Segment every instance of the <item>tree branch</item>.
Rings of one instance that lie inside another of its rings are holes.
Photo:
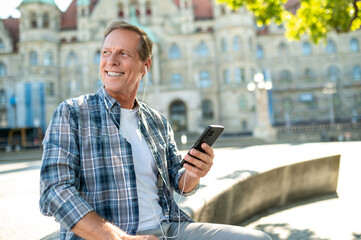
[[[354,14],[351,19],[347,29],[347,32],[349,32],[351,28],[352,24],[352,23],[358,16],[359,9],[358,8],[357,4],[358,0],[353,0],[352,3],[355,10]]]

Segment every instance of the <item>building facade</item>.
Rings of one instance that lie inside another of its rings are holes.
[[[300,124],[350,122],[361,121],[361,54],[360,50],[361,30],[345,34],[329,34],[327,44],[314,45],[306,36],[300,42],[288,42],[283,35],[284,28],[272,25],[261,29],[256,27],[252,14],[244,9],[233,11],[210,0],[73,0],[65,12],[60,11],[53,0],[24,0],[18,7],[22,15],[19,19],[9,18],[0,20],[0,127],[47,126],[55,107],[65,99],[98,90],[101,85],[99,77],[99,63],[104,30],[109,22],[114,19],[124,20],[144,28],[155,42],[149,76],[141,82],[138,98],[163,113],[177,132],[200,132],[207,124],[223,124],[226,132],[240,134],[253,132],[259,121],[256,109],[261,107],[270,112],[270,124],[281,126]],[[272,81],[273,87],[268,93],[268,106],[258,106],[254,92],[247,90],[247,86],[258,72],[262,72],[266,81]]]

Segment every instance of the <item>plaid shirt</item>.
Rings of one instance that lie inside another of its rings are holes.
[[[42,158],[41,178],[40,182],[41,192],[40,205],[41,211],[44,215],[53,216],[61,223],[61,239],[80,239],[69,230],[83,217],[93,209],[101,216],[119,227],[126,232],[133,235],[137,232],[139,220],[138,198],[135,173],[131,146],[122,136],[118,128],[119,124],[120,104],[102,88],[96,94],[89,94],[65,101],[55,110],[43,141],[44,150]],[[140,130],[150,149],[158,168],[158,187],[159,203],[162,208],[164,216],[171,221],[178,221],[178,207],[173,197],[173,190],[179,192],[178,181],[184,170],[180,165],[181,156],[176,147],[172,130],[167,120],[160,114],[143,103],[139,103],[139,124]],[[180,210],[180,221],[192,221],[192,219]],[[196,189],[189,194],[194,193]]]

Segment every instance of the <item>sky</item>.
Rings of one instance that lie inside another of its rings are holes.
[[[20,12],[16,9],[20,4],[23,1],[21,0],[0,0],[0,18],[7,18],[10,16],[17,18],[20,16]],[[73,0],[55,0],[56,3],[61,11],[65,11],[71,2]]]

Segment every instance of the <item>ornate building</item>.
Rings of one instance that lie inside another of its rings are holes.
[[[142,100],[145,89],[144,101],[167,116],[176,131],[198,132],[211,123],[224,124],[227,133],[251,133],[257,125],[257,108],[269,109],[271,124],[278,125],[329,123],[361,120],[361,54],[360,50],[361,30],[342,35],[330,34],[327,44],[313,45],[307,37],[298,42],[289,42],[283,37],[284,28],[272,25],[261,29],[256,27],[252,15],[244,9],[235,12],[210,0],[73,0],[65,12],[60,11],[53,0],[23,0],[19,7],[21,14],[19,19],[9,18],[0,20],[0,127],[41,126],[45,128],[56,106],[64,99],[95,91],[102,85],[98,75],[101,44],[107,23],[116,18],[141,26],[149,33],[155,43],[149,77],[141,82],[138,98]],[[269,106],[257,106],[254,92],[246,90],[256,72],[262,72],[266,81],[273,81],[273,87],[268,93]]]

